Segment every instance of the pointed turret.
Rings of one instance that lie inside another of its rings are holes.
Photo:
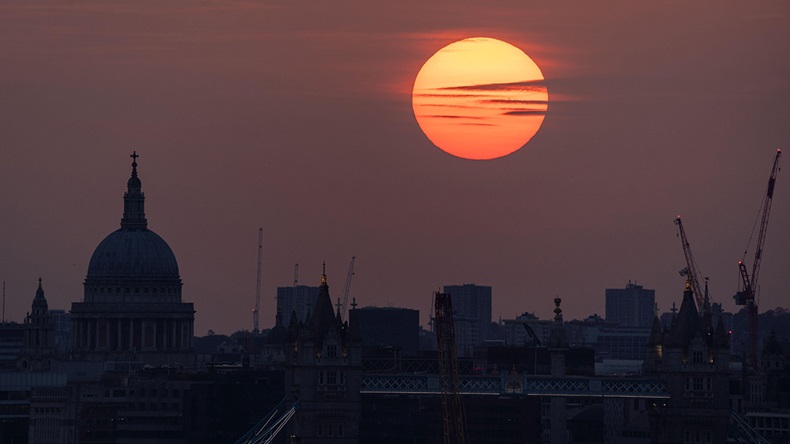
[[[673,345],[679,346],[686,348],[693,337],[700,329],[700,318],[697,310],[693,292],[689,281],[687,281],[681,306],[671,330],[670,339]]]
[[[658,316],[654,316],[654,319],[650,335],[648,339],[647,346],[649,347],[653,347],[657,345],[662,345],[663,341],[663,334],[661,325]]]
[[[124,211],[120,226],[124,230],[142,230],[147,229],[147,221],[145,217],[144,206],[144,194],[141,189],[141,182],[137,174],[137,164],[136,160],[139,156],[134,152],[129,156],[133,159],[131,176],[127,182],[127,191],[124,195]]]
[[[37,288],[30,312],[25,319],[23,347],[20,355],[18,364],[21,369],[39,371],[49,369],[49,357],[54,351],[54,325],[43,290],[41,277],[39,279]]]
[[[306,323],[309,334],[314,338],[318,339],[323,337],[331,326],[335,325],[336,320],[328,288],[326,272],[324,263],[318,295],[316,299],[315,306],[310,318]]]
[[[48,304],[46,299],[44,293],[42,286],[42,280],[40,277],[38,280],[38,285],[32,305],[33,314],[42,309],[46,312],[48,309]]]

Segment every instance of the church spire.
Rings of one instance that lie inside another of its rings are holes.
[[[144,211],[144,194],[141,190],[141,182],[137,175],[137,164],[136,160],[139,156],[135,151],[129,156],[133,159],[131,176],[127,183],[127,191],[124,195],[124,211],[121,223],[121,228],[125,230],[147,229],[147,222]]]
[[[42,285],[42,278],[38,277],[38,287],[36,291],[33,303],[33,308],[37,307],[42,306],[47,309],[47,302],[45,298],[44,291]]]

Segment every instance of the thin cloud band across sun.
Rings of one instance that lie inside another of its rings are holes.
[[[468,159],[482,160],[498,158],[515,152],[530,140],[540,128],[548,108],[548,93],[541,70],[523,51],[507,43],[492,38],[470,38],[453,43],[441,49],[425,63],[415,79],[412,97],[413,111],[422,131],[436,146],[453,155]]]

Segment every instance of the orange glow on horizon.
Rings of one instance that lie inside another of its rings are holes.
[[[492,38],[469,38],[451,44],[441,49],[425,63],[415,79],[412,95],[413,111],[421,129],[436,146],[453,155],[468,159],[482,160],[498,158],[515,152],[530,140],[540,128],[548,107],[548,94],[540,68],[522,51],[507,43]]]

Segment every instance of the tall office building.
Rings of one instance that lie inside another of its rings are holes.
[[[277,309],[276,313],[275,326],[289,327],[292,315],[292,313],[296,313],[296,319],[301,322],[305,322],[307,315],[313,311],[319,291],[319,287],[315,287],[300,285],[299,286],[281,287],[277,287]]]
[[[455,330],[459,356],[471,356],[472,348],[481,344],[488,339],[488,332],[492,319],[492,287],[472,284],[444,286],[444,293],[451,295],[454,313]]]
[[[655,290],[650,289],[646,289],[629,281],[624,289],[606,289],[606,321],[612,323],[625,327],[633,327],[650,328],[654,317],[655,297]]]

